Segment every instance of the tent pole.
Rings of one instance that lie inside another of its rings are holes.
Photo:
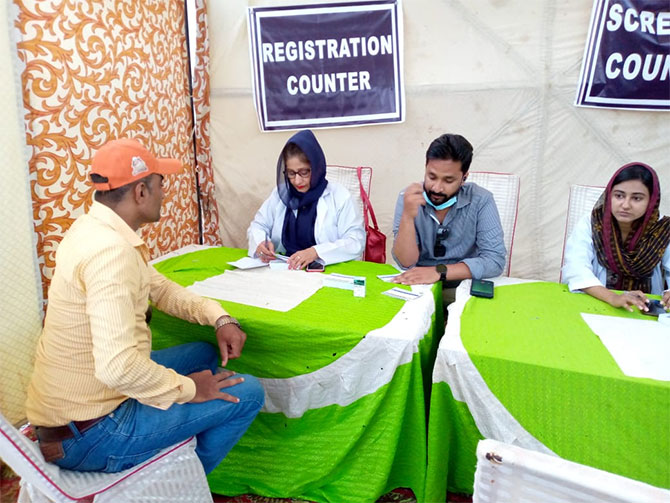
[[[196,138],[196,117],[194,105],[193,90],[192,70],[190,32],[189,34],[188,0],[184,0],[184,15],[187,51],[187,66],[189,90],[192,120],[192,141],[194,160],[194,170],[196,189],[196,197],[198,209],[198,244],[204,244],[203,225],[203,211],[201,198],[200,181],[200,172],[198,168],[197,143]]]

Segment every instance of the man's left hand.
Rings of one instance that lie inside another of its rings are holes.
[[[440,279],[440,275],[437,271],[434,266],[416,266],[393,278],[391,282],[407,285],[428,284],[432,284],[436,282]]]
[[[229,323],[220,327],[216,332],[216,336],[220,351],[222,361],[221,366],[225,367],[230,359],[238,358],[241,354],[244,345],[246,340],[246,333],[233,323]]]

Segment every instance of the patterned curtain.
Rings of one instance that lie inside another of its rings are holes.
[[[18,55],[24,65],[22,77],[27,143],[32,150],[30,165],[33,214],[37,237],[37,249],[45,293],[52,274],[57,245],[75,218],[84,212],[92,203],[92,188],[87,177],[90,161],[97,149],[111,138],[136,137],[157,155],[174,157],[183,161],[186,167],[183,174],[168,177],[162,219],[159,223],[143,227],[141,233],[155,256],[198,241],[198,215],[193,147],[193,119],[190,106],[183,0],[108,0],[104,1],[58,0],[47,2],[36,0],[13,0],[19,11],[14,25],[18,41]],[[211,176],[202,169],[200,184],[211,192]],[[217,222],[216,207],[208,202],[207,211]],[[207,161],[209,148],[199,150]],[[208,242],[216,242],[216,236],[207,238]]]
[[[207,17],[206,0],[195,0],[196,8],[196,43],[195,62],[193,76],[193,94],[195,114],[196,135],[197,169],[199,177],[201,199],[203,218],[203,237],[204,244],[219,245],[223,244],[219,234],[219,218],[214,186],[210,144],[210,106],[209,97],[210,93],[209,74],[209,43]]]

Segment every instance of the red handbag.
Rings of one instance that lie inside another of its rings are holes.
[[[379,230],[374,211],[370,202],[368,195],[363,186],[361,173],[362,169],[358,166],[357,173],[359,181],[360,193],[363,204],[364,214],[364,221],[366,233],[366,244],[363,259],[366,261],[380,263],[386,263],[386,235]],[[368,222],[368,212],[372,222],[371,226]]]

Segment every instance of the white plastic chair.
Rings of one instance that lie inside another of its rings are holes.
[[[560,503],[592,503],[596,502],[619,503],[646,503],[670,501],[670,491],[654,487],[647,484],[591,467],[565,460],[559,457],[530,450],[489,439],[480,440],[477,449],[477,463],[474,486],[473,503],[529,503],[533,502]]]
[[[360,186],[357,174],[357,168],[337,165],[327,165],[326,176],[327,180],[339,183],[348,189],[352,195],[355,204],[358,210],[359,215],[363,216],[363,202],[360,193]],[[361,177],[364,188],[369,197],[372,173],[372,168],[368,167],[361,167]]]
[[[563,244],[561,263],[561,271],[564,264],[565,256],[565,248],[567,240],[576,224],[585,214],[590,213],[596,203],[604,191],[605,187],[600,186],[578,185],[571,185],[570,190],[568,209]],[[562,271],[559,277],[559,283],[562,279]]]
[[[507,254],[505,267],[503,271],[503,275],[508,276],[510,275],[512,252],[518,212],[520,184],[520,179],[518,175],[509,173],[487,172],[480,172],[474,171],[469,173],[467,181],[472,182],[488,190],[492,193],[499,213],[504,234],[504,242]]]
[[[21,478],[21,487],[17,503],[70,503],[75,502],[86,503],[156,503],[161,502],[204,503],[213,501],[202,465],[195,452],[196,441],[194,437],[166,449],[143,463],[128,470],[113,474],[94,472],[76,472],[62,469],[45,461],[37,445],[21,433],[0,414],[0,456]]]

